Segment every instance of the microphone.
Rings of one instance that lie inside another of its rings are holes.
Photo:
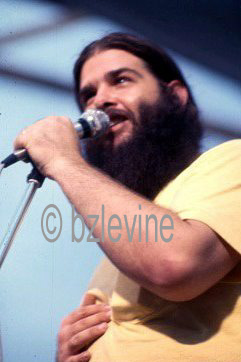
[[[106,113],[101,110],[97,109],[89,109],[83,113],[78,121],[73,124],[76,131],[80,139],[89,138],[96,138],[104,134],[111,125],[110,118]],[[2,168],[5,168],[21,160],[25,162],[29,162],[31,161],[25,149],[20,149],[15,151],[6,158],[1,162]]]

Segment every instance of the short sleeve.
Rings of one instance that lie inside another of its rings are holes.
[[[171,208],[183,219],[192,219],[201,221],[209,226],[237,251],[241,254],[241,140],[234,140],[227,142],[212,149],[201,155],[184,175],[183,181],[173,197]]]

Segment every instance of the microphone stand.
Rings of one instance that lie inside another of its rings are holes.
[[[4,261],[16,235],[30,205],[32,201],[37,189],[41,187],[45,178],[37,169],[35,165],[27,178],[28,185],[26,190],[20,203],[19,207],[16,212],[2,242],[0,246],[0,269]]]
[[[45,177],[40,173],[33,164],[33,169],[26,179],[29,185],[25,193],[19,208],[15,214],[12,222],[0,246],[0,269],[8,252],[12,244],[18,230],[20,226],[37,189],[41,187]],[[108,128],[114,126],[117,122],[110,122],[109,116],[106,113],[99,109],[90,109],[84,112],[78,122],[74,123],[74,127],[80,138],[94,137],[98,137],[104,133]],[[11,154],[0,163],[0,175],[4,167],[5,168],[21,160],[27,162],[31,161],[25,149],[20,149]]]

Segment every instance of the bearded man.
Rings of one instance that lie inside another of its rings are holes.
[[[188,86],[180,71],[167,54],[149,43],[133,35],[114,33],[92,43],[79,56],[74,69],[76,98],[81,110],[100,109],[107,113],[114,125],[99,139],[84,141],[82,155],[79,151],[79,141],[70,120],[64,117],[48,117],[27,128],[15,141],[15,148],[25,148],[41,172],[58,183],[78,213],[83,216],[90,229],[94,223],[86,216],[96,214],[101,215],[103,204],[105,208],[104,231],[101,223],[95,225],[94,235],[101,240],[104,232],[105,239],[97,243],[107,256],[94,278],[81,306],[64,319],[59,333],[57,361],[128,362],[165,361],[236,361],[240,359],[240,328],[237,319],[241,312],[240,227],[241,195],[240,140],[229,141],[201,155],[199,148],[202,131],[196,106]],[[121,227],[125,220],[131,221],[132,228]],[[147,218],[153,226],[147,228]]]

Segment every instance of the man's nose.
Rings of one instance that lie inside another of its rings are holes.
[[[95,96],[94,101],[94,107],[97,108],[105,110],[107,108],[116,104],[117,104],[117,101],[115,95],[111,89],[111,87],[105,86],[104,86],[99,89],[98,90]]]

